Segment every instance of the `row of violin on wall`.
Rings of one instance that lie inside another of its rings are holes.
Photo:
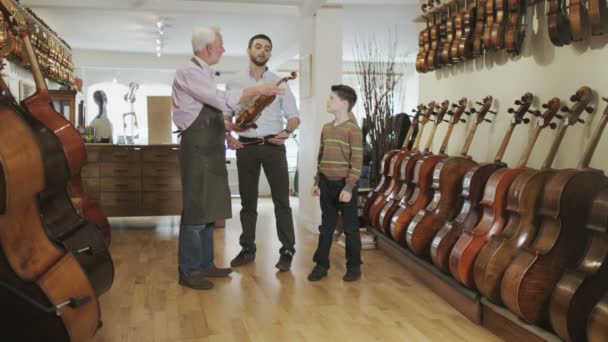
[[[466,1],[461,7],[458,0],[439,1],[430,0],[421,7],[426,17],[427,26],[419,34],[419,50],[416,60],[416,70],[422,73],[431,71],[481,56],[486,51],[504,50],[516,56],[520,53],[525,35],[526,0],[482,0]],[[549,5],[547,22],[550,41],[557,46],[569,45],[572,41],[581,41],[587,39],[589,32],[594,35],[608,34],[608,12],[605,0],[589,0],[588,7],[584,0],[570,0],[567,13],[563,4],[564,0],[547,0]]]
[[[478,126],[488,119],[484,118],[491,110],[493,99],[489,96],[469,110],[476,116],[459,155],[449,156],[445,154],[453,127],[463,120],[462,115],[467,112],[468,99],[463,98],[451,109],[448,101],[419,106],[402,149],[388,152],[383,159],[381,183],[368,195],[362,211],[369,224],[421,258],[426,259],[467,287],[475,289],[494,303],[503,305],[525,321],[554,331],[563,339],[575,341],[608,341],[608,181],[601,170],[590,169],[589,165],[608,120],[608,106],[604,111],[577,168],[556,171],[551,166],[564,136],[570,127],[582,121],[579,117],[585,111],[591,114],[596,110],[589,105],[593,97],[591,88],[582,87],[571,97],[569,106],[554,98],[545,103],[543,113],[530,109],[534,96],[528,92],[515,102],[517,107],[508,110],[513,117],[498,148],[493,161],[482,163],[467,156]],[[518,126],[529,122],[528,114],[536,115],[535,128],[516,166],[508,166],[501,161],[512,135]],[[527,168],[526,164],[540,133],[547,127],[558,129],[540,170]],[[437,127],[451,114],[448,130],[438,153],[432,153],[430,147]],[[421,134],[432,122],[432,129],[424,148],[420,148]],[[416,126],[420,128],[411,149],[406,149]]]
[[[78,132],[64,117],[53,108],[46,83],[31,38],[31,26],[25,25],[24,13],[12,1],[0,0],[0,11],[5,19],[4,28],[22,40],[36,86],[36,93],[18,103],[0,77],[0,302],[2,306],[0,313],[0,341],[85,341],[90,339],[101,326],[101,310],[98,298],[109,290],[113,282],[114,266],[108,247],[110,238],[108,221],[99,204],[84,192],[80,173],[87,160],[86,150]],[[0,49],[0,58],[6,58],[11,49]]]

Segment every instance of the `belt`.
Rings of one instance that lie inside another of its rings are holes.
[[[267,136],[255,138],[244,137],[240,136],[238,140],[245,145],[262,145],[267,143],[269,139],[271,139],[275,137],[275,135],[269,135]]]

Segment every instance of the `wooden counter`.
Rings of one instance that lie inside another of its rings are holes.
[[[88,164],[83,170],[82,175],[84,184],[87,191],[91,196],[100,200],[104,210],[108,216],[145,216],[180,215],[182,206],[181,193],[181,184],[178,157],[179,145],[123,145],[101,144],[87,144]]]

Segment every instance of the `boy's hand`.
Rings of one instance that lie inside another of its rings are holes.
[[[343,190],[342,190],[339,197],[339,201],[342,202],[347,203],[351,201],[352,197],[352,192],[347,191]]]
[[[315,197],[320,195],[320,190],[319,186],[313,186],[312,189],[312,196],[316,196]]]

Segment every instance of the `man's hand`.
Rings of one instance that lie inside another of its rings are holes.
[[[226,132],[227,131],[241,132],[245,130],[241,128],[241,127],[230,121],[226,120],[224,120]]]
[[[237,150],[244,147],[245,146],[230,134],[227,134],[226,137],[227,145],[229,149],[233,150]]]
[[[320,190],[319,186],[316,186],[316,185],[312,187],[312,191],[311,192],[312,196],[314,196],[315,197],[320,195]]]
[[[343,190],[342,190],[339,197],[339,201],[342,202],[347,203],[351,201],[352,197],[352,192],[347,191]]]
[[[269,96],[276,95],[281,95],[285,93],[285,89],[273,83],[265,83],[257,86],[256,87],[257,92],[258,91],[259,95]]]
[[[290,134],[289,133],[285,131],[281,131],[280,133],[276,134],[274,138],[268,139],[268,143],[269,142],[276,145],[283,145]]]

